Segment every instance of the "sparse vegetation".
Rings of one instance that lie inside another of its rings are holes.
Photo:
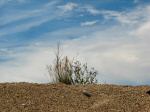
[[[49,74],[50,78],[52,78],[54,83],[58,83],[59,82],[72,85],[77,84],[88,84],[97,83],[96,74],[97,76],[97,71],[93,68],[89,69],[87,63],[83,64],[78,60],[74,58],[72,59],[70,59],[66,56],[62,57],[60,51],[60,43],[58,43],[57,46],[57,48],[55,56],[55,61],[53,65],[48,65],[47,67]]]

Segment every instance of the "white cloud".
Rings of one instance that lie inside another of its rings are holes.
[[[134,25],[138,23],[140,21],[145,21],[145,19],[149,18],[150,13],[150,9],[149,5],[147,6],[143,6],[145,7],[141,6],[137,7],[131,11],[131,10],[124,11],[120,11],[106,10],[99,10],[92,6],[89,5],[84,7],[81,9],[86,9],[84,10],[95,16],[100,15],[101,15],[107,20],[113,20],[111,19],[115,20],[121,24]]]
[[[120,12],[114,11],[106,11],[108,10],[100,12],[104,15],[105,19],[115,19],[120,22],[123,23],[130,23],[131,20],[126,16],[123,16],[125,15]],[[128,18],[128,19],[127,20],[127,18]]]
[[[0,33],[0,37],[5,36],[3,35],[11,34],[23,31],[29,30],[31,28],[36,27],[42,24],[55,18],[57,17],[52,16],[51,17],[47,17],[41,18],[39,21],[39,18],[35,20],[28,23],[23,23],[19,25],[16,25],[15,29],[14,27],[10,27],[5,29],[2,29]],[[9,29],[9,34],[8,32]]]
[[[62,9],[64,12],[71,11],[77,7],[78,5],[78,4],[70,2],[64,5],[58,6],[58,8]]]
[[[14,26],[2,28],[0,31],[0,35],[2,38],[2,36],[14,33],[25,31],[30,29],[31,28],[36,27],[48,21],[49,21],[60,18],[67,17],[61,13],[63,13],[63,11],[61,10],[56,9],[56,4],[57,2],[55,1],[54,1],[50,2],[50,3],[43,6],[42,9],[37,9],[30,11],[25,12],[22,14],[23,13],[18,13],[14,18],[14,15],[6,16],[1,17],[0,20],[1,21],[3,22],[0,24],[4,25],[9,23],[16,22],[15,28]],[[32,20],[31,21],[23,22],[19,24],[17,24],[17,21],[25,19],[29,19],[27,18],[32,18]],[[12,18],[11,20],[9,19]],[[9,30],[9,34],[8,32]]]
[[[92,6],[88,5],[84,7],[83,7],[86,11],[93,15],[96,15],[101,14],[99,13],[101,12]]]
[[[98,21],[96,20],[94,21],[89,21],[83,22],[82,21],[81,26],[91,26],[95,25]]]
[[[130,21],[127,16],[124,15],[123,12],[114,11],[110,10],[99,10],[95,8],[94,7],[89,5],[89,6],[84,7],[84,9],[88,12],[93,15],[102,15],[106,18],[104,19],[117,19],[118,21],[127,23],[130,22]]]
[[[16,22],[20,20],[23,20],[31,18],[39,18],[41,16],[46,16],[43,14],[47,14],[47,15],[53,11],[49,11],[53,9],[57,2],[55,1],[51,1],[53,2],[49,2],[48,4],[45,4],[39,8],[30,10],[27,10],[27,11],[23,9],[21,10],[15,11],[15,13],[10,13],[2,14],[4,15],[0,17],[0,21],[1,21],[0,25],[5,25],[11,23]]]
[[[142,23],[150,19],[150,6],[148,5],[144,6],[139,6],[132,10],[119,12],[117,11],[107,11],[101,12],[105,15],[103,16],[109,19],[115,19],[122,24],[125,24],[133,26],[134,24],[134,26],[136,25],[140,25],[140,23]]]
[[[100,82],[104,82],[118,84],[147,84],[150,79],[149,73],[150,59],[149,60],[150,54],[149,49],[150,47],[149,42],[146,43],[142,40],[129,34],[131,30],[126,28],[122,28],[122,26],[115,27],[103,30],[102,31],[98,30],[94,32],[89,32],[84,36],[80,38],[72,40],[64,41],[63,54],[68,55],[72,57],[79,55],[79,57],[82,61],[87,62],[91,66],[95,67],[99,72],[98,78]],[[22,54],[17,56],[17,60],[0,66],[0,71],[1,77],[0,81],[17,81],[40,82],[47,82],[49,81],[47,73],[45,66],[50,63],[51,63],[54,58],[54,51],[53,47],[50,48],[46,46],[44,47],[37,47],[39,46],[34,47],[32,46],[33,51],[28,53]],[[71,32],[77,32],[74,28]],[[50,43],[43,42],[45,45]],[[66,31],[64,29],[64,34]]]
[[[150,64],[150,60],[149,58],[150,54],[148,51],[144,51],[150,47],[148,43],[144,46],[143,47],[143,42],[137,39],[138,43],[135,44],[135,41],[131,41],[135,39],[131,36],[127,36],[126,33],[128,32],[124,32],[121,28],[120,30],[116,30],[116,34],[113,29],[112,31],[96,32],[90,35],[89,36],[89,37],[78,40],[72,41],[65,43],[68,47],[65,48],[67,53],[68,54],[72,54],[79,53],[80,57],[82,57],[82,60],[86,61],[92,66],[99,70],[99,80],[103,82],[119,84],[128,84],[129,82],[133,84],[146,84],[149,79],[150,81],[150,77],[148,73],[150,72],[149,68]],[[117,32],[121,32],[120,38],[123,38],[125,34],[126,35],[126,39],[117,39],[118,35]],[[105,40],[104,38],[105,38],[109,38]],[[116,35],[116,37],[112,36]],[[103,37],[103,38],[99,38],[99,37]],[[102,34],[105,33],[105,35]]]
[[[134,37],[135,36],[141,39],[141,40],[145,40],[143,41],[147,42],[145,41],[146,39],[148,43],[150,39],[149,37],[150,25],[150,6],[149,5],[145,7],[142,7],[144,8],[140,10],[139,8],[140,12],[142,12],[137,16],[142,17],[144,18],[142,20],[138,22],[138,27],[135,28],[131,33],[131,35],[132,33]]]
[[[148,40],[149,39],[150,40],[149,34],[150,28],[150,21],[148,22],[147,22],[141,25],[138,29],[134,31],[134,33],[137,37],[142,38]]]
[[[123,23],[127,25],[116,25],[116,27],[107,27],[107,29],[101,30],[101,26],[99,26],[93,30],[93,28],[85,27],[84,29],[81,27],[77,28],[63,29],[60,31],[56,31],[53,33],[47,34],[52,37],[74,35],[79,37],[78,39],[70,40],[64,42],[64,54],[74,56],[78,54],[80,59],[86,62],[91,66],[94,66],[99,72],[98,78],[100,82],[112,83],[117,84],[149,84],[150,77],[149,72],[150,74],[150,54],[149,50],[150,46],[150,39],[144,39],[149,38],[148,36],[150,29],[149,9],[146,5],[146,7],[140,8],[130,12],[122,12],[104,11],[103,14],[107,16],[109,19],[114,18]],[[47,47],[41,48],[36,45],[37,49],[30,47],[34,50],[31,52],[17,56],[17,60],[8,63],[4,65],[0,65],[0,71],[1,77],[0,81],[21,81],[46,82],[48,81],[47,76],[47,72],[45,66],[51,62],[53,58],[53,52],[52,48]],[[49,42],[44,42],[44,44],[49,44]],[[134,21],[134,24],[128,25]],[[82,37],[81,34],[85,34]],[[6,52],[3,49],[2,52]],[[143,11],[146,13],[141,13]],[[78,35],[76,35],[78,31]],[[129,19],[126,18],[129,17]],[[86,28],[86,33],[85,31]]]
[[[20,54],[16,54],[16,58],[18,58],[14,61],[11,61],[0,65],[0,70],[1,78],[0,82],[20,82],[24,81],[29,82],[41,82],[45,83],[50,81],[46,67],[46,65],[47,65],[52,62],[53,56],[53,49],[52,52],[50,48],[39,48],[37,49],[33,48],[29,48],[32,49],[32,52],[27,52]]]
[[[13,22],[17,22],[17,21],[29,18],[37,17],[45,12],[43,11],[45,10],[37,9],[35,10],[30,11],[32,10],[29,11],[21,11],[17,12],[14,14],[15,13],[7,15],[0,17],[0,21],[1,21],[0,25],[5,25]]]

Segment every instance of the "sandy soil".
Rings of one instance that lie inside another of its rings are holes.
[[[0,112],[150,112],[150,95],[146,93],[146,92],[150,90],[150,86],[139,86],[135,87],[129,86],[104,85],[80,85],[72,86],[74,85],[56,84],[40,84],[18,83],[6,83],[4,84],[0,84]],[[84,91],[90,93],[91,97],[86,96],[83,92]]]

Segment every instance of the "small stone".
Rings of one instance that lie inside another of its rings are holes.
[[[146,93],[150,95],[150,90],[146,92]]]
[[[23,106],[27,105],[23,103],[24,104],[20,104]]]
[[[92,95],[92,94],[85,90],[83,90],[83,94],[88,97],[91,97]]]

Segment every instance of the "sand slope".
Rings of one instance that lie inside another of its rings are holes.
[[[0,112],[150,112],[150,96],[146,93],[149,89],[150,91],[150,86],[140,86],[136,87],[128,86],[104,85],[85,85],[87,86],[79,85],[75,86],[71,85],[59,84],[40,84],[18,83],[12,83],[10,84],[6,83],[4,84],[0,84]],[[92,95],[91,97],[87,97],[87,96],[83,94],[83,90],[89,91]]]

